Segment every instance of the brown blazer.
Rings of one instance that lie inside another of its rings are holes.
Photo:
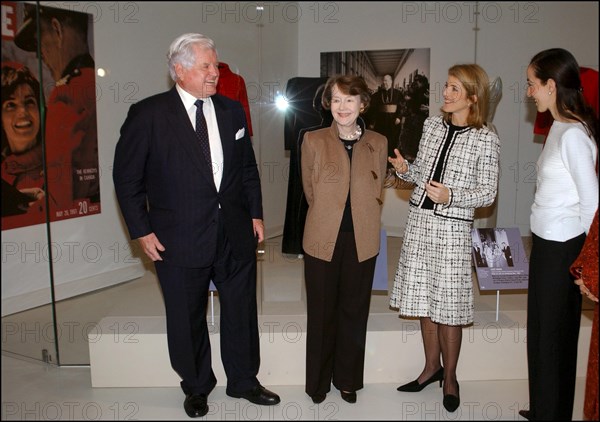
[[[303,250],[309,255],[322,260],[331,261],[347,198],[350,188],[352,218],[359,263],[377,255],[379,251],[383,185],[386,173],[387,159],[387,139],[382,135],[367,129],[353,148],[352,167],[347,153],[339,138],[337,126],[334,121],[331,127],[305,133],[301,149],[301,169],[303,189],[309,206],[306,218],[303,240]]]

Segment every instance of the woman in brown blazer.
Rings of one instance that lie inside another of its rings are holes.
[[[330,127],[305,133],[301,153],[301,170],[303,187],[308,205],[303,241],[307,298],[306,392],[316,404],[322,402],[330,390],[331,383],[340,390],[342,399],[350,403],[356,402],[356,391],[362,388],[367,323],[372,285],[380,242],[380,223],[383,185],[387,163],[387,141],[384,136],[366,129],[363,120],[358,117],[368,107],[370,100],[369,88],[361,77],[347,75],[337,76],[328,79],[322,98],[323,107],[331,110],[334,120]]]

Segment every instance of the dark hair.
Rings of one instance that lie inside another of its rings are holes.
[[[563,117],[581,122],[587,130],[589,135],[598,143],[598,121],[591,106],[586,103],[583,93],[580,76],[580,68],[575,58],[569,51],[559,48],[554,48],[539,52],[532,58],[529,65],[538,79],[539,79],[545,86],[550,78],[555,82],[556,88],[556,102],[557,112]]]
[[[20,67],[2,64],[1,75],[1,102],[3,103],[13,95],[17,87],[24,84],[29,85],[32,89],[38,102],[40,101],[40,84],[28,68],[24,66]]]
[[[10,99],[15,92],[18,86],[25,85],[30,86],[33,92],[39,107],[41,100],[42,102],[40,83],[33,75],[29,69],[25,66],[2,63],[1,72],[1,104]],[[9,147],[6,133],[3,126],[2,126],[0,151],[1,150],[3,155]],[[41,133],[38,132],[36,144],[40,142],[41,138]]]
[[[467,118],[467,124],[479,129],[485,125],[488,113],[489,105],[489,79],[487,74],[483,68],[476,64],[458,64],[451,67],[448,71],[448,75],[457,78],[466,90],[467,98],[472,100],[475,96],[477,101],[473,101],[469,109],[469,114]],[[442,112],[446,121],[450,121],[451,117],[451,113]]]
[[[322,105],[326,110],[330,110],[333,87],[337,85],[338,89],[343,93],[347,95],[360,95],[360,100],[364,105],[364,109],[360,112],[364,112],[368,107],[370,103],[370,93],[366,83],[362,77],[353,75],[336,75],[329,78],[325,86],[322,96]]]

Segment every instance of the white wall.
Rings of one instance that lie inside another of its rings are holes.
[[[431,48],[430,114],[437,114],[441,104],[441,88],[445,82],[448,68],[455,63],[475,61],[484,67],[491,78],[498,76],[503,80],[503,97],[498,105],[494,119],[501,141],[501,175],[498,200],[497,227],[518,227],[523,235],[529,235],[529,213],[533,197],[535,177],[535,163],[541,149],[541,141],[533,136],[534,105],[524,99],[525,70],[532,56],[541,50],[554,47],[566,48],[574,54],[580,65],[598,69],[598,2],[479,2],[478,31],[473,31],[475,2],[368,2],[337,2],[327,4],[331,7],[328,21],[302,20],[299,28],[298,73],[302,76],[319,76],[320,52],[333,51],[409,48]],[[401,234],[406,220],[408,194],[404,192],[386,192],[382,222],[390,234]]]
[[[276,93],[284,91],[286,81],[297,73],[297,26],[295,22],[298,9],[294,3],[278,3],[265,7],[262,13],[256,10],[256,2],[145,2],[121,3],[121,5],[136,6],[137,23],[113,22],[114,15],[108,12],[107,16],[98,22],[96,36],[96,65],[110,68],[110,76],[101,82],[107,87],[120,86],[133,82],[139,89],[136,100],[168,89],[171,85],[166,64],[165,54],[172,40],[184,32],[201,32],[211,37],[216,42],[220,60],[229,64],[231,69],[244,77],[248,91],[254,136],[253,143],[260,167],[264,199],[263,203],[267,233],[271,235],[282,232],[287,190],[287,168],[289,160],[284,149],[283,134],[283,114],[273,106]],[[116,103],[99,104],[100,136],[105,148],[107,166],[111,165],[119,129],[125,118],[129,104],[122,100]],[[104,12],[115,4],[98,2]],[[106,192],[113,192],[112,180],[107,180]]]
[[[500,76],[504,84],[504,95],[498,107],[494,121],[502,142],[502,174],[499,191],[498,226],[519,227],[523,235],[529,232],[529,209],[533,196],[533,184],[527,180],[541,147],[532,134],[534,112],[532,104],[523,102],[525,68],[531,56],[543,49],[557,46],[570,49],[582,65],[598,69],[598,4],[594,2],[516,2],[480,3],[479,31],[474,31],[473,2],[266,2],[263,13],[255,11],[257,3],[246,2],[41,2],[46,5],[93,13],[96,66],[108,69],[107,78],[97,78],[102,211],[99,215],[53,223],[51,239],[63,248],[62,258],[54,267],[60,297],[133,278],[143,269],[139,259],[131,259],[128,238],[115,201],[111,175],[114,149],[130,103],[170,88],[165,55],[171,40],[185,32],[203,32],[216,40],[220,58],[245,78],[249,91],[254,132],[253,142],[260,165],[263,188],[265,220],[268,237],[281,234],[285,215],[289,154],[284,150],[283,115],[274,108],[275,91],[284,92],[287,80],[296,76],[319,76],[320,53],[330,51],[417,48],[431,48],[431,114],[439,109],[447,68],[455,63],[477,61],[492,77]],[[20,303],[48,301],[48,262],[40,261],[23,261],[23,252],[45,241],[44,227],[3,232],[2,293],[3,316],[7,305],[15,306],[15,297],[5,293],[6,282],[24,283],[37,288],[37,297],[22,298]],[[382,222],[390,235],[402,233],[406,218],[408,191],[387,191]],[[17,253],[7,255],[6,245],[19,246],[23,237],[29,242]],[[71,260],[67,244],[77,242],[79,249]],[[92,245],[87,256],[82,253],[84,245]],[[95,261],[97,246],[101,247],[101,258]]]

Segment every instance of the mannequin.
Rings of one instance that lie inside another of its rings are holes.
[[[284,129],[285,133],[285,149],[290,151],[290,160],[286,211],[282,242],[282,253],[303,255],[302,242],[306,212],[308,206],[304,198],[300,174],[300,164],[299,150],[303,135],[306,130],[319,129],[321,125],[328,126],[331,122],[331,114],[326,110],[322,110],[320,88],[324,86],[328,78],[318,78],[297,77],[289,80],[286,86],[286,97],[290,105],[286,112]]]
[[[285,96],[289,105],[286,111],[284,126],[284,135],[285,149],[290,151],[296,147],[298,136],[301,129],[321,124],[321,117],[318,112],[313,109],[313,99],[317,89],[327,81],[327,77],[295,77],[288,80],[285,90]]]

